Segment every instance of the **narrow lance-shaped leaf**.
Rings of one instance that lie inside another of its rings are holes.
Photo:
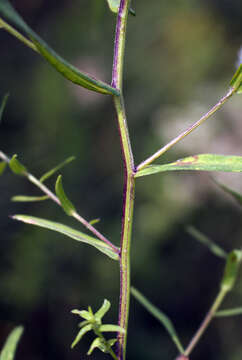
[[[67,197],[64,191],[62,183],[62,177],[63,176],[59,175],[56,182],[55,188],[56,194],[60,201],[64,211],[65,211],[67,215],[72,216],[76,211],[74,206],[70,200]]]
[[[26,167],[18,161],[16,153],[11,159],[9,163],[9,166],[10,168],[13,172],[14,173],[18,175],[26,175],[27,171]]]
[[[187,230],[188,233],[198,241],[204,245],[215,255],[219,257],[224,258],[226,259],[228,254],[219,246],[206,236],[192,226],[188,226],[186,230]]]
[[[40,181],[42,183],[49,178],[59,170],[63,167],[68,164],[74,160],[76,159],[74,158],[76,157],[73,156],[69,157],[65,160],[52,169],[47,172],[41,176]]]
[[[20,30],[26,34],[33,42],[42,56],[59,72],[66,78],[74,83],[75,83],[90,90],[105,94],[119,95],[119,92],[115,89],[107,84],[90,76],[83,72],[81,72],[75,67],[66,61],[61,57],[44,42],[24,21],[11,5],[8,0],[0,0],[0,15],[15,26]]]
[[[242,64],[240,64],[240,65],[233,77],[231,81],[230,85],[235,88],[237,93],[240,94],[242,93]]]
[[[0,354],[0,360],[13,360],[15,355],[16,349],[19,341],[24,329],[23,328],[22,326],[18,326],[11,332],[6,341]]]
[[[135,176],[136,178],[138,177],[150,175],[162,172],[171,171],[191,170],[202,171],[209,171],[232,172],[242,172],[242,156],[235,156],[211,154],[200,154],[198,155],[190,156],[176,161],[171,163],[160,165],[152,165],[137,172]]]
[[[81,328],[76,337],[74,341],[72,342],[71,347],[72,348],[78,343],[87,332],[92,330],[92,325],[88,324],[90,325],[87,325],[82,328]]]
[[[101,307],[95,314],[95,318],[98,318],[96,319],[101,320],[103,317],[109,310],[111,306],[111,303],[106,299],[104,299],[103,305]]]
[[[11,198],[11,201],[18,202],[34,202],[48,200],[49,198],[50,197],[46,195],[42,196],[30,196],[20,195],[16,195]]]
[[[224,317],[235,316],[242,315],[242,307],[237,307],[239,308],[228,309],[217,311],[215,315],[217,317]]]
[[[99,331],[104,332],[116,332],[125,333],[125,330],[121,327],[117,325],[113,324],[104,324],[99,327]]]
[[[3,113],[6,106],[7,101],[9,96],[8,92],[7,94],[5,94],[2,100],[0,107],[0,124],[1,122]]]
[[[221,289],[225,291],[230,291],[233,289],[237,276],[239,268],[242,258],[242,251],[240,250],[235,250],[231,251],[227,258],[227,260],[225,268],[223,277],[221,283]]]
[[[135,288],[133,286],[131,289],[132,296],[133,295],[140,304],[150,313],[163,325],[171,337],[171,338],[177,347],[180,353],[184,353],[184,349],[179,339],[175,329],[170,319],[161,311],[156,307],[145,297]]]
[[[63,224],[43,219],[35,217],[24,215],[15,215],[11,217],[16,220],[44,228],[58,232],[67,236],[73,239],[81,242],[86,243],[94,247],[111,258],[115,260],[119,260],[118,254],[114,252],[112,248],[105,243],[97,239],[83,233]]]
[[[242,194],[241,194],[227,186],[227,185],[222,184],[216,180],[214,178],[213,180],[218,187],[231,196],[235,199],[240,206],[242,206]]]
[[[3,161],[1,161],[0,164],[0,175],[2,175],[7,165],[7,163]]]

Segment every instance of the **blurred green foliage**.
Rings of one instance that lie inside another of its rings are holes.
[[[1,30],[0,35],[1,52],[0,61],[0,96],[9,91],[10,96],[0,129],[1,149],[10,155],[17,154],[32,173],[39,176],[72,154],[78,158],[62,170],[66,190],[81,214],[87,219],[101,218],[98,228],[118,246],[121,228],[122,198],[122,166],[118,135],[111,99],[71,85],[35,54]],[[241,45],[242,31],[242,1],[208,0],[173,1],[141,0],[132,2],[137,17],[129,17],[125,78],[125,94],[130,132],[137,164],[167,141],[167,129],[174,129],[173,137],[183,128],[186,121],[194,121],[203,114],[197,112],[197,118],[187,119],[185,109],[209,109],[227,89],[235,68],[236,56]],[[0,281],[0,346],[15,323],[23,323],[26,330],[17,354],[17,359],[80,359],[80,354],[85,354],[91,341],[88,337],[72,352],[70,346],[76,326],[69,311],[74,308],[98,307],[105,297],[112,302],[109,323],[117,320],[119,273],[117,264],[91,248],[50,232],[14,222],[7,215],[25,213],[76,226],[74,220],[67,218],[53,203],[27,204],[10,203],[10,198],[17,194],[38,195],[36,189],[23,179],[6,172],[0,179],[1,202]],[[190,223],[228,250],[241,246],[241,209],[220,191],[206,174],[189,174],[183,173],[138,179],[132,251],[133,268],[132,273],[133,284],[168,314],[186,343],[196,329],[217,291],[224,263],[212,257],[205,247],[195,243],[184,229]],[[56,50],[81,69],[110,82],[115,18],[103,0],[53,1],[12,2],[29,24]],[[166,155],[166,159],[173,161],[179,157],[188,156],[199,147],[199,152],[213,152],[241,155],[241,98],[236,97],[205,126],[203,136],[192,138]],[[128,348],[128,359],[174,359],[176,354],[164,330],[133,300],[131,304],[131,312]],[[194,353],[195,359],[240,360],[242,351],[240,318],[233,317],[214,321]],[[226,307],[241,306],[242,287],[237,285],[234,296],[226,299]],[[234,183],[239,188],[241,181],[237,174],[227,178],[227,184]],[[104,355],[96,353],[94,359],[102,359]],[[54,180],[50,179],[48,184],[54,187]]]

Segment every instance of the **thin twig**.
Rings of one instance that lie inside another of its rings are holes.
[[[210,110],[191,126],[187,128],[187,129],[172,140],[167,144],[164,146],[151,156],[137,166],[136,170],[138,171],[145,168],[176,144],[188,135],[214,114],[236,91],[236,89],[231,87],[225,96],[219,100],[219,102],[215,105]]]
[[[72,216],[79,222],[80,222],[90,231],[98,238],[104,242],[108,245],[113,249],[115,253],[119,254],[120,250],[113,244],[104,236],[87,221],[76,212]],[[35,176],[28,172],[25,172],[25,174],[23,174],[29,181],[35,185],[51,199],[57,204],[61,207],[61,203],[57,196],[47,187],[42,183]],[[1,151],[0,152],[0,158],[4,161],[8,163],[9,163],[11,159]]]

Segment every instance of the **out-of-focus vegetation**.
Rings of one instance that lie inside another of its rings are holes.
[[[125,94],[130,132],[137,164],[206,112],[226,91],[234,71],[237,53],[242,43],[242,1],[209,0],[139,1],[132,3],[137,15],[129,19],[125,77]],[[122,167],[118,134],[111,99],[71,85],[29,49],[2,31],[0,35],[0,95],[10,91],[10,97],[0,129],[0,148],[10,155],[16,153],[34,174],[40,175],[70,155],[75,155],[78,159],[62,171],[65,183],[65,188],[81,214],[88,219],[101,218],[98,228],[118,244],[121,230],[122,194]],[[76,330],[75,318],[69,312],[74,308],[86,308],[90,303],[95,311],[105,297],[113,303],[110,322],[117,321],[119,278],[118,265],[87,246],[78,244],[59,235],[14,222],[7,216],[19,212],[63,222],[79,227],[52,203],[28,204],[11,203],[10,198],[17,194],[37,194],[32,185],[8,172],[0,178],[0,225],[1,229],[0,254],[0,348],[11,328],[18,323],[24,324],[26,330],[19,347],[18,359],[79,359],[87,350],[90,342],[88,338],[75,350],[69,350]],[[207,174],[176,173],[140,179],[137,183],[137,198],[132,249],[133,256],[132,283],[171,317],[185,343],[198,326],[216,293],[223,268],[223,264],[192,238],[186,231],[186,226],[191,224],[217,242],[227,250],[241,246],[242,231],[241,220],[241,208],[216,187]],[[108,10],[105,0],[57,1],[36,0],[13,3],[29,24],[61,54],[81,69],[110,82],[115,18]],[[165,156],[171,160],[192,154],[207,152],[242,155],[241,97],[235,96],[215,117]],[[128,348],[128,359],[174,359],[176,354],[165,331],[136,303],[132,300]],[[194,359],[238,360],[242,357],[241,326],[240,317],[216,319],[194,352]],[[242,192],[241,175],[219,175],[217,179]],[[242,301],[242,287],[238,283],[233,298],[228,297],[225,307],[240,306]],[[97,353],[95,359],[104,358]]]

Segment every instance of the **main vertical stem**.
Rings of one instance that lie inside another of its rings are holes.
[[[121,242],[120,265],[120,291],[119,314],[119,325],[125,329],[125,333],[118,336],[118,360],[125,360],[126,353],[127,333],[129,312],[130,292],[130,248],[132,228],[133,218],[134,196],[135,192],[134,175],[135,171],[132,151],[131,147],[126,119],[125,109],[122,91],[124,54],[125,46],[127,20],[130,0],[121,0],[117,20],[115,41],[112,80],[112,86],[120,91],[120,96],[113,96],[118,122],[124,166],[124,180],[122,230]]]

